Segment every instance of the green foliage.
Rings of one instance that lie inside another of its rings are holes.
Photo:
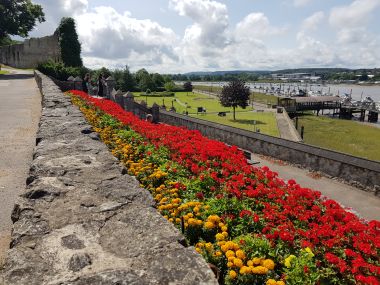
[[[85,74],[89,72],[88,68],[82,67],[67,67],[62,63],[56,63],[52,61],[47,61],[49,62],[41,63],[37,66],[37,70],[38,70],[46,75],[50,76],[62,81],[66,81],[70,76],[76,77],[78,76],[82,78],[83,78]]]
[[[56,31],[59,36],[59,42],[61,50],[61,56],[63,63],[67,66],[75,67],[79,67],[84,66],[80,55],[81,53],[81,45],[78,39],[78,36],[76,31],[75,22],[73,18],[68,17],[64,17],[61,21],[59,26]]]
[[[244,81],[240,80],[232,80],[228,85],[224,86],[221,93],[219,98],[220,100],[221,105],[227,107],[233,107],[233,118],[235,121],[235,108],[239,106],[244,109],[248,106],[248,101],[250,94],[250,90],[248,86],[246,86]]]
[[[17,44],[21,43],[21,41],[12,40],[10,37],[11,36],[6,36],[2,38],[0,38],[0,46],[10,45]]]
[[[43,11],[41,6],[33,3],[29,0],[2,0],[0,3],[0,45],[9,42],[9,35],[18,35],[22,37],[28,37],[28,32],[32,30],[36,24],[36,22],[44,22],[45,20]]]
[[[297,257],[293,255],[289,256],[285,259],[285,273],[287,277],[287,284],[292,285],[312,285],[317,284],[317,281],[321,278],[314,260],[314,255],[308,247],[307,250],[303,249],[300,252],[299,256]]]
[[[140,69],[140,70],[136,72],[136,79],[139,87],[141,91],[144,91],[148,89],[153,90],[157,89],[156,88],[156,86],[150,74],[144,69]]]
[[[169,81],[171,82],[166,82],[164,85],[165,90],[169,92],[172,92],[175,88],[176,87],[173,81]]]
[[[133,75],[130,73],[129,68],[127,65],[123,71],[122,78],[121,90],[126,92],[129,91],[135,91],[136,89],[136,81]]]

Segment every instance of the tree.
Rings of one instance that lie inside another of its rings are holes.
[[[165,90],[169,92],[172,92],[175,88],[176,87],[174,82],[172,81],[168,81],[170,82],[166,82],[164,85]]]
[[[233,107],[233,120],[236,120],[235,113],[235,108],[239,106],[243,108],[244,110],[248,105],[248,101],[250,94],[250,90],[248,86],[246,86],[244,81],[237,79],[232,80],[228,85],[224,86],[221,93],[219,97],[221,105],[225,107]]]
[[[122,77],[122,90],[125,91],[134,91],[136,88],[136,82],[134,76],[130,73],[129,68],[126,64]]]
[[[185,82],[183,85],[184,91],[188,92],[192,92],[193,91],[193,87],[191,82],[189,81]]]
[[[148,90],[146,89],[155,90],[155,85],[150,74],[143,68],[136,72],[136,79],[138,83],[138,85],[141,91]]]
[[[76,28],[74,19],[69,17],[62,18],[59,26],[56,31],[59,37],[59,42],[61,50],[61,57],[63,62],[66,66],[79,67],[83,65],[83,63],[80,55],[81,53],[81,45],[78,39],[78,35],[76,31]]]
[[[158,73],[154,73],[152,76],[152,80],[154,83],[156,87],[160,87],[164,86],[165,81],[164,77],[160,74]]]
[[[0,45],[2,44],[11,43],[10,35],[17,35],[23,37],[27,37],[29,32],[33,29],[37,21],[41,23],[45,21],[44,14],[41,6],[33,3],[29,0],[0,0]]]

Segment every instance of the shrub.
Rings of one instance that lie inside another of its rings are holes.
[[[70,76],[76,77],[77,76],[83,78],[85,74],[89,72],[89,69],[88,69],[84,67],[68,67],[66,66],[62,63],[56,63],[52,61],[47,61],[49,62],[41,63],[37,66],[37,70],[41,72],[46,75],[62,81],[66,81]]]

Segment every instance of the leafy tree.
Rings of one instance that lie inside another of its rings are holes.
[[[144,69],[140,69],[136,74],[136,79],[139,87],[141,91],[149,89],[151,90],[155,90],[155,85],[150,74]]]
[[[169,92],[172,92],[175,88],[176,87],[173,81],[169,81],[171,82],[166,82],[164,85],[165,90]]]
[[[158,73],[154,73],[152,76],[152,81],[153,81],[155,86],[157,87],[161,87],[164,86],[165,82],[165,78],[160,74]]]
[[[44,14],[41,6],[33,3],[29,0],[0,0],[0,45],[4,44],[11,43],[10,35],[17,35],[23,37],[27,37],[29,32],[33,29],[37,21],[41,23],[45,21]]]
[[[221,105],[225,107],[233,107],[233,120],[236,120],[235,113],[235,108],[239,106],[243,108],[244,110],[248,105],[248,101],[250,94],[250,90],[248,86],[246,86],[244,81],[238,79],[234,79],[236,80],[231,81],[228,85],[224,86],[221,93],[219,98],[220,100]]]
[[[63,62],[66,66],[79,67],[83,65],[83,63],[80,55],[81,53],[81,45],[78,39],[78,35],[76,31],[76,28],[74,19],[69,17],[62,18],[59,26],[55,32],[58,33],[60,46],[61,50],[61,57]]]
[[[183,85],[184,91],[188,92],[192,92],[193,90],[193,86],[191,82],[189,81],[185,82]]]
[[[122,90],[125,91],[134,91],[136,88],[136,81],[133,75],[131,74],[128,66],[126,66],[123,72],[122,81]]]

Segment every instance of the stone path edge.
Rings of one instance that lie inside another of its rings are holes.
[[[217,284],[214,275],[203,258],[191,247],[184,247],[185,239],[178,230],[161,216],[155,208],[154,201],[148,191],[140,187],[138,182],[134,177],[127,175],[125,170],[112,155],[84,119],[81,113],[48,77],[36,71],[35,77],[41,91],[43,107],[33,158],[25,191],[17,200],[12,215],[13,226],[11,240],[11,246],[0,272],[0,285],[19,284],[79,285],[88,284]]]

